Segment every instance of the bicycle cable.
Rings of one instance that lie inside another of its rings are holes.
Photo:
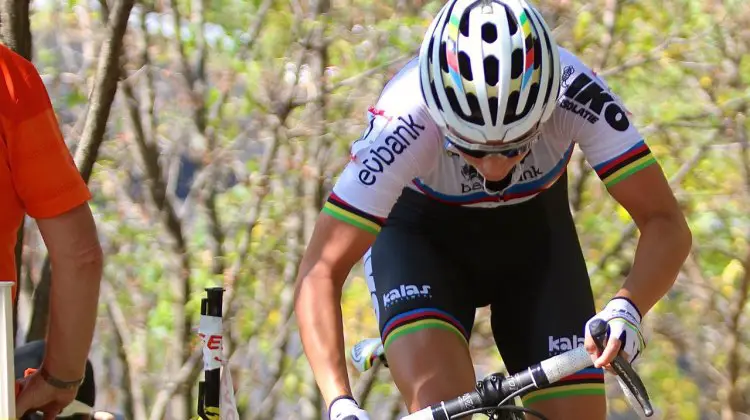
[[[518,390],[517,390],[509,395],[504,399],[495,407],[486,407],[469,410],[459,414],[450,417],[450,419],[455,419],[459,416],[464,416],[479,413],[484,413],[489,410],[504,410],[514,412],[528,413],[536,417],[540,420],[550,420],[538,411],[531,409],[512,405],[510,406],[503,406],[506,402],[525,392],[529,389],[535,387],[535,384],[530,384]]]
[[[486,415],[486,411],[493,410],[501,410],[513,412],[526,413],[530,414],[536,417],[540,420],[550,420],[539,412],[535,410],[528,408],[516,406],[500,406],[494,407],[488,407],[478,408],[470,410],[454,415],[449,418],[452,420],[461,417],[473,414],[477,414],[481,413]]]
[[[508,401],[523,393],[525,393],[528,389],[533,388],[536,386],[532,383],[522,388],[517,390],[509,395],[498,404],[498,406],[502,406],[504,404]]]

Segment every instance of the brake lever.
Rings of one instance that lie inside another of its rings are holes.
[[[646,389],[641,379],[632,367],[630,363],[618,354],[610,364],[614,371],[622,380],[640,405],[646,417],[651,417],[654,412]],[[607,332],[607,325],[605,321],[600,319],[593,319],[589,326],[589,331],[600,352],[604,352],[605,346],[604,342]]]

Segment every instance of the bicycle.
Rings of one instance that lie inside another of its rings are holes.
[[[513,400],[543,386],[551,384],[582,369],[592,366],[591,358],[583,347],[578,347],[542,361],[518,373],[507,377],[503,374],[498,372],[487,375],[477,383],[473,391],[430,406],[401,418],[401,420],[448,420],[461,418],[475,414],[484,414],[494,420],[523,420],[523,413],[530,414],[541,420],[550,420],[536,410],[514,405]],[[650,418],[653,414],[653,409],[645,386],[630,364],[619,354],[611,364],[631,406],[635,409],[634,400],[638,403],[644,415]],[[379,362],[388,367],[382,344],[379,339],[366,339],[357,343],[352,349],[352,360],[359,371],[364,372]],[[590,332],[600,350],[604,350],[604,340],[606,332],[606,321],[596,319],[590,323]]]

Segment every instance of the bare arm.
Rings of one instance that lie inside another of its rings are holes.
[[[50,374],[61,380],[72,381],[83,377],[96,323],[100,284],[103,267],[102,251],[98,240],[95,223],[88,204],[84,203],[56,217],[37,219],[37,223],[50,255],[52,274],[50,298],[49,323],[45,358],[43,364]]]
[[[328,406],[335,397],[346,394],[352,395],[347,373],[344,343],[342,313],[340,304],[343,285],[352,267],[364,254],[374,241],[375,235],[341,221],[325,213],[321,213],[308,246],[301,262],[295,292],[295,309],[304,349],[319,387]]]
[[[638,227],[640,235],[632,268],[622,288],[618,291],[617,296],[623,296],[632,300],[644,316],[672,287],[680,268],[691,249],[692,237],[688,225],[658,164],[653,164],[636,173],[611,187],[609,192],[629,213]]]

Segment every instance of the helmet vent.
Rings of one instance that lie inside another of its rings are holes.
[[[496,125],[497,121],[498,111],[498,97],[494,96],[488,98],[489,107],[491,115],[491,121],[492,125]]]
[[[528,98],[534,98],[527,101],[524,108],[520,113],[516,113],[516,111],[520,97],[520,91],[514,91],[510,94],[507,102],[507,106],[503,122],[505,124],[510,124],[519,120],[526,116],[529,113],[536,102],[537,96],[539,92],[539,83],[534,82],[530,85]]]
[[[477,97],[473,93],[467,92],[465,95],[471,115],[464,114],[462,110],[454,89],[451,87],[446,87],[445,92],[451,109],[463,119],[477,125],[483,126],[484,122]]]
[[[494,56],[489,56],[484,59],[484,72],[486,83],[491,86],[496,86],[499,80],[499,60]]]
[[[465,37],[469,37],[469,18],[470,14],[469,13],[465,13],[461,18],[460,22],[459,23],[459,30],[461,34]]]
[[[430,88],[432,96],[437,106],[440,111],[444,111],[444,110],[441,104],[434,81],[430,82]]]
[[[524,60],[523,53],[521,49],[514,49],[511,55],[511,75],[510,75],[512,79],[516,79],[520,77],[523,71],[524,65]]]
[[[508,24],[509,28],[509,32],[511,36],[515,35],[515,34],[518,30],[516,19],[511,12],[510,8],[506,6],[505,5],[505,10]]]
[[[439,62],[441,70],[444,74],[449,72],[446,53],[446,43],[442,41],[438,52],[439,58]]]
[[[516,109],[518,105],[520,94],[518,91],[512,91],[508,96],[505,113],[503,121],[504,124],[510,124],[520,119],[520,118],[516,113]]]
[[[534,45],[534,70],[538,70],[542,61],[542,49],[541,42],[539,38],[535,38]]]
[[[482,25],[482,38],[484,42],[489,43],[493,43],[497,40],[498,36],[497,29],[495,25],[491,23],[486,23]]]
[[[469,81],[473,81],[473,76],[469,57],[467,53],[461,50],[458,54],[458,62],[461,76]]]

